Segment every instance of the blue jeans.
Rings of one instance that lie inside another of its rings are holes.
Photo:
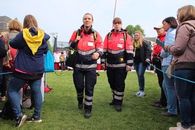
[[[167,106],[168,112],[173,114],[177,114],[177,103],[176,90],[174,84],[174,79],[172,78],[168,78],[166,73],[165,73],[168,67],[169,66],[162,66],[163,76],[163,87],[165,94],[165,95],[167,99]]]
[[[12,108],[15,114],[16,119],[17,118],[21,115],[22,115],[22,113],[20,103],[20,97],[21,99],[19,92],[21,88],[22,88],[26,81],[26,80],[21,79],[14,77],[10,82],[8,88],[8,97],[10,102],[12,106]],[[42,102],[41,86],[41,79],[36,80],[28,81],[28,83],[31,89],[32,96],[34,103],[34,108],[35,106],[33,117],[38,118],[40,118],[40,114],[41,110]]]
[[[175,78],[176,89],[178,96],[180,111],[181,118],[181,122],[183,127],[186,128],[190,127],[191,125],[195,125],[195,84],[182,80]],[[175,70],[174,74],[179,77],[193,81],[195,81],[195,70],[179,69],[181,70]]]
[[[142,91],[144,91],[145,87],[145,79],[144,74],[147,66],[140,62],[141,63],[135,63],[134,66],[135,69],[137,74],[139,86],[139,90]]]

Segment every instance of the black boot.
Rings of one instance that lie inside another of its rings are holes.
[[[112,100],[109,104],[110,106],[114,105],[114,100]]]
[[[114,107],[117,112],[121,112],[122,110],[122,106],[120,105],[114,105]]]
[[[78,103],[78,109],[81,110],[83,109],[83,103]]]
[[[91,110],[86,109],[84,112],[84,117],[88,119],[89,118],[90,118],[92,114],[91,115]]]

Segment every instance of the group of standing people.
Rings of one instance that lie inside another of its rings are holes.
[[[177,20],[173,17],[169,17],[165,18],[162,22],[163,26],[156,27],[154,28],[158,34],[157,45],[154,46],[153,56],[153,60],[152,60],[154,64],[157,68],[156,72],[158,77],[159,85],[161,88],[161,96],[159,101],[154,103],[153,106],[158,107],[164,107],[168,110],[161,115],[168,116],[177,116],[179,111],[179,113],[182,121],[177,123],[177,127],[170,127],[170,130],[195,130],[195,96],[194,73],[195,68],[194,65],[195,61],[194,60],[195,53],[194,49],[195,39],[195,7],[192,5],[188,5],[178,9],[177,15]],[[170,64],[174,64],[174,70],[171,76],[167,75],[168,68]],[[179,107],[177,104],[178,101]]]
[[[92,14],[86,13],[83,17],[83,24],[81,27],[81,36],[77,35],[76,30],[73,34],[70,40],[70,46],[74,47],[78,52],[78,60],[75,66],[73,76],[75,86],[77,91],[78,107],[79,109],[83,109],[83,103],[84,105],[84,117],[89,118],[91,116],[93,96],[93,92],[96,81],[95,69],[96,67],[96,60],[101,57],[102,66],[107,69],[107,74],[108,80],[112,93],[112,100],[109,104],[114,106],[115,110],[119,112],[122,111],[122,105],[124,93],[126,76],[128,71],[132,69],[133,63],[138,77],[139,91],[135,94],[139,97],[143,97],[145,94],[144,90],[145,84],[144,74],[148,64],[149,64],[151,57],[151,45],[147,41],[143,39],[143,35],[140,31],[136,31],[134,35],[134,39],[132,40],[131,36],[127,34],[126,30],[122,29],[122,20],[117,17],[113,19],[113,29],[106,36],[102,45],[100,34],[92,29],[93,18]],[[194,113],[195,107],[194,97],[195,93],[194,90],[195,88],[193,83],[172,77],[168,77],[166,72],[170,64],[175,60],[175,69],[174,74],[177,76],[194,81],[193,74],[195,68],[193,58],[195,56],[194,47],[194,36],[195,31],[194,27],[195,15],[195,7],[191,5],[182,7],[178,11],[177,20],[173,17],[167,17],[162,22],[163,26],[154,28],[158,34],[158,39],[152,54],[152,60],[157,68],[156,71],[158,77],[159,85],[161,89],[161,94],[160,101],[155,102],[154,106],[161,107],[165,107],[167,111],[161,114],[165,116],[177,116],[178,110],[177,102],[178,100],[181,119],[181,123],[176,124],[179,126],[169,129],[173,130],[189,130],[194,128],[195,122],[195,117]],[[96,35],[97,39],[94,38],[94,31]]]
[[[106,36],[102,43],[101,37],[97,31],[92,28],[93,18],[92,14],[86,13],[83,17],[83,24],[79,30],[80,31],[74,31],[69,42],[71,47],[77,50],[77,56],[73,74],[73,79],[77,94],[78,106],[79,110],[84,108],[84,117],[87,118],[91,117],[92,110],[93,96],[94,87],[96,83],[96,75],[97,59],[101,58],[101,63],[103,67],[107,69],[107,75],[112,94],[112,100],[109,105],[113,106],[115,110],[119,112],[122,111],[122,104],[124,95],[125,85],[125,81],[128,71],[131,71],[134,62],[136,63],[135,66],[139,81],[140,91],[136,95],[141,97],[145,95],[144,90],[144,73],[148,64],[147,61],[150,62],[151,51],[151,47],[149,42],[143,39],[143,35],[140,31],[136,31],[134,41],[132,38],[122,27],[122,21],[119,17],[113,18],[113,28]],[[133,55],[135,51],[135,56]]]
[[[92,26],[94,19],[92,14],[86,13],[83,17],[83,24],[78,30],[73,32],[69,42],[70,46],[77,51],[75,65],[73,72],[73,80],[77,93],[78,109],[84,109],[84,118],[90,118],[92,114],[93,95],[94,89],[97,79],[96,71],[97,61],[101,56],[101,63],[103,67],[107,69],[107,74],[108,80],[112,93],[112,100],[109,104],[118,112],[122,112],[122,106],[125,87],[125,81],[128,71],[131,71],[133,64],[138,78],[139,90],[136,94],[136,96],[141,97],[145,96],[145,83],[144,74],[151,57],[151,47],[150,42],[144,40],[143,35],[140,31],[136,31],[133,39],[122,27],[122,21],[119,17],[113,18],[113,28],[105,37],[103,42],[100,35]],[[194,81],[194,74],[195,54],[194,50],[195,38],[195,7],[191,5],[182,7],[178,11],[178,16],[179,25],[174,17],[168,17],[162,21],[163,27],[153,28],[157,31],[160,45],[155,45],[153,53],[153,61],[158,69],[156,70],[161,90],[161,97],[159,102],[155,102],[154,106],[166,106],[167,112],[162,114],[169,116],[173,116],[177,115],[177,99],[178,99],[181,118],[181,122],[178,127],[169,129],[174,130],[190,130],[195,124],[195,85],[187,81],[167,77],[165,73],[169,65],[173,60],[176,61],[174,74],[177,76]],[[16,122],[16,126],[19,127],[26,121],[33,122],[42,122],[41,117],[42,97],[40,88],[41,84],[41,79],[44,73],[43,58],[48,49],[47,41],[50,37],[43,30],[39,28],[35,17],[31,15],[28,15],[24,17],[23,28],[10,40],[9,45],[13,48],[17,50],[17,54],[15,58],[13,74],[8,86],[8,100],[10,101],[14,114]],[[31,88],[34,102],[34,112],[32,116],[28,118],[25,114],[22,113],[20,105],[20,97],[19,92],[21,88],[27,82]]]
[[[156,39],[157,44],[155,45],[154,46],[153,56],[152,60],[154,65],[157,67],[156,71],[160,88],[161,88],[161,96],[159,101],[154,103],[155,104],[152,106],[158,107],[164,107],[168,110],[166,112],[162,113],[162,115],[167,116],[176,116],[178,111],[177,108],[177,101],[176,92],[174,86],[174,79],[169,77],[168,76],[166,72],[173,59],[173,56],[168,52],[164,50],[164,46],[171,45],[173,45],[175,41],[175,35],[178,24],[175,18],[173,17],[166,17],[162,22],[163,25],[162,26],[154,27],[158,34],[157,41]]]
[[[48,34],[44,33],[44,31],[38,27],[38,23],[33,15],[26,15],[23,22],[23,26],[16,20],[12,20],[9,24],[9,31],[8,36],[5,40],[9,48],[6,55],[10,54],[14,60],[9,60],[5,66],[9,69],[3,69],[12,73],[8,75],[3,75],[3,77],[8,78],[4,82],[7,86],[7,93],[8,101],[11,105],[11,111],[13,111],[13,117],[16,123],[16,127],[20,127],[25,121],[32,122],[41,122],[41,110],[42,104],[43,98],[42,100],[41,85],[41,79],[43,75],[44,71],[44,54],[47,54],[48,46],[47,42],[50,37]],[[26,83],[30,86],[31,90],[31,96],[33,103],[34,107],[34,111],[32,116],[28,117],[22,113],[21,106],[21,99],[20,90]],[[10,58],[9,56],[5,58]]]

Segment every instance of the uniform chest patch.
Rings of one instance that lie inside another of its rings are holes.
[[[87,45],[90,46],[94,46],[94,43],[92,42],[88,42]]]

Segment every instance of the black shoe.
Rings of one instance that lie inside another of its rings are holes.
[[[78,103],[78,109],[81,110],[83,109],[83,103]]]
[[[1,109],[0,112],[0,118],[3,118],[3,115]]]
[[[120,105],[114,105],[114,107],[117,112],[121,112],[122,110],[122,106]]]
[[[92,117],[90,116],[92,115],[90,110],[85,110],[84,115],[84,117],[88,119],[88,118]]]
[[[169,110],[165,107],[160,108],[165,112],[167,112]]]
[[[160,113],[164,116],[171,117],[176,117],[177,115],[178,114],[174,114],[167,112],[164,112]]]
[[[22,126],[25,121],[26,121],[27,117],[26,115],[23,115],[19,116],[16,120],[16,127],[18,127]]]
[[[110,106],[114,105],[114,101],[113,101],[109,103]]]
[[[33,116],[28,118],[27,117],[26,122],[30,122],[41,123],[42,121],[42,119],[40,118],[34,118]]]
[[[160,101],[154,101],[154,104],[160,104]]]
[[[156,103],[152,104],[153,107],[162,108],[162,105],[159,103]]]

